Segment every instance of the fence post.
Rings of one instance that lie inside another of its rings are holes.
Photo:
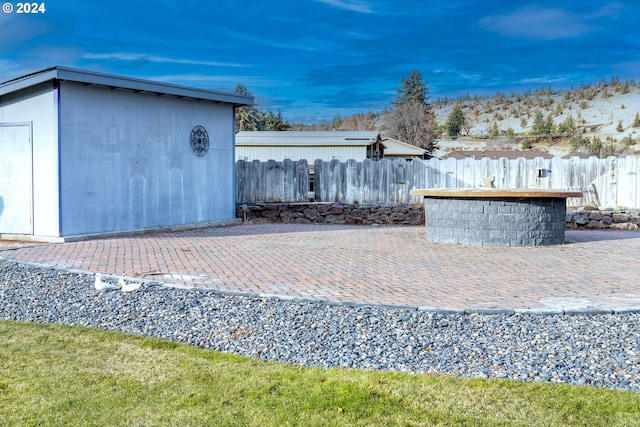
[[[308,164],[306,160],[300,160],[295,162],[295,169],[296,185],[293,191],[294,191],[296,201],[306,201],[309,199],[310,183],[310,176]]]
[[[242,203],[248,199],[246,192],[250,187],[244,182],[246,178],[245,163],[247,163],[243,160],[238,160],[235,165],[235,186],[236,184],[235,193],[235,200],[236,204]]]
[[[327,201],[325,188],[327,180],[325,179],[324,162],[320,159],[316,159],[314,162],[314,182],[315,200],[322,202]]]

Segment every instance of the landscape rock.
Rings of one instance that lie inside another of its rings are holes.
[[[280,214],[279,214],[278,210],[274,210],[268,209],[270,210],[265,210],[261,212],[262,217],[267,218],[274,218],[279,217]]]
[[[589,219],[592,220],[600,220],[602,219],[602,215],[597,211],[594,210],[593,212],[592,210],[589,216]]]
[[[616,223],[622,223],[629,222],[629,218],[630,219],[629,215],[623,214],[614,213],[612,216],[613,218],[613,222]]]
[[[237,217],[244,219],[246,213],[246,221],[251,223],[278,222],[288,223],[293,222],[307,222],[322,224],[360,224],[364,225],[381,224],[406,225],[419,225],[424,223],[424,211],[421,204],[409,205],[390,205],[362,204],[318,203],[311,202],[307,203],[263,203],[248,207],[246,211],[242,209],[237,209]]]
[[[595,211],[599,210],[599,209],[598,205],[594,202],[590,202],[585,205],[584,210],[591,211]]]
[[[577,212],[576,214],[575,212],[573,219],[576,224],[580,225],[584,225],[589,224],[589,215],[591,215],[587,212]]]
[[[169,288],[157,282],[143,282],[138,292],[126,294],[119,291],[97,291],[94,287],[94,275],[37,266],[0,259],[0,319],[49,324],[80,326],[162,338],[203,348],[300,366],[361,368],[405,372],[450,375],[460,377],[505,378],[526,381],[541,381],[640,391],[640,312],[608,314],[581,312],[546,314],[531,314],[508,312],[466,313],[462,311],[432,311],[422,308],[377,306],[282,299],[253,294]]]

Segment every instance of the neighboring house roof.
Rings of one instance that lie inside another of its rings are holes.
[[[441,159],[453,158],[458,159],[470,158],[476,160],[484,158],[495,159],[503,158],[512,159],[522,158],[529,159],[533,159],[539,157],[546,159],[552,159],[554,156],[547,152],[543,151],[494,151],[490,150],[480,151],[464,151],[452,151],[441,157]]]
[[[572,157],[577,157],[581,159],[587,159],[593,156],[596,156],[593,154],[589,154],[580,152],[576,152],[574,153],[570,153],[563,156],[561,157],[564,159],[568,159]]]
[[[378,131],[241,131],[236,134],[236,146],[297,146],[301,147],[310,146],[367,146],[376,141],[380,134]]]
[[[383,136],[378,131],[241,131],[236,134],[236,147],[243,147],[324,147],[329,146],[356,147],[360,146],[365,147],[379,141],[384,148],[384,157],[424,157],[426,150],[401,141]]]
[[[391,138],[385,137],[381,140],[385,148],[384,155],[387,156],[407,156],[423,157],[428,150]]]
[[[86,84],[131,90],[137,92],[143,92],[161,95],[169,95],[179,97],[233,104],[234,106],[253,105],[254,98],[249,96],[170,84],[166,83],[112,75],[58,66],[49,68],[0,83],[0,96],[11,93],[49,81],[68,81]]]

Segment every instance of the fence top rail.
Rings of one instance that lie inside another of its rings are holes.
[[[412,196],[435,197],[458,198],[520,198],[524,197],[531,198],[557,198],[582,197],[583,193],[580,191],[575,191],[547,189],[489,189],[464,188],[460,189],[414,189],[409,192]]]

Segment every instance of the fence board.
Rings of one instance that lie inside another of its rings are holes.
[[[626,207],[637,206],[638,200],[638,158],[629,156],[629,157],[618,159],[618,173],[617,178],[618,192],[617,205]]]
[[[480,159],[415,160],[411,161],[383,159],[379,161],[366,160],[362,162],[351,160],[343,163],[337,160],[326,162],[317,159],[314,164],[315,200],[320,201],[351,203],[412,203],[421,202],[421,198],[409,196],[410,190],[416,188],[467,188],[480,186],[484,179],[494,177],[494,185],[499,188],[517,188],[566,189],[583,191],[585,197],[567,200],[570,206],[581,206],[592,201],[603,207],[617,207],[638,208],[640,204],[640,158],[633,156],[614,158],[601,159],[594,157],[587,159],[572,158],[534,159]],[[308,166],[306,160],[277,162],[273,161],[264,162],[254,161],[249,163],[239,160],[236,164],[236,203],[275,202],[297,202],[306,200],[310,182]]]

